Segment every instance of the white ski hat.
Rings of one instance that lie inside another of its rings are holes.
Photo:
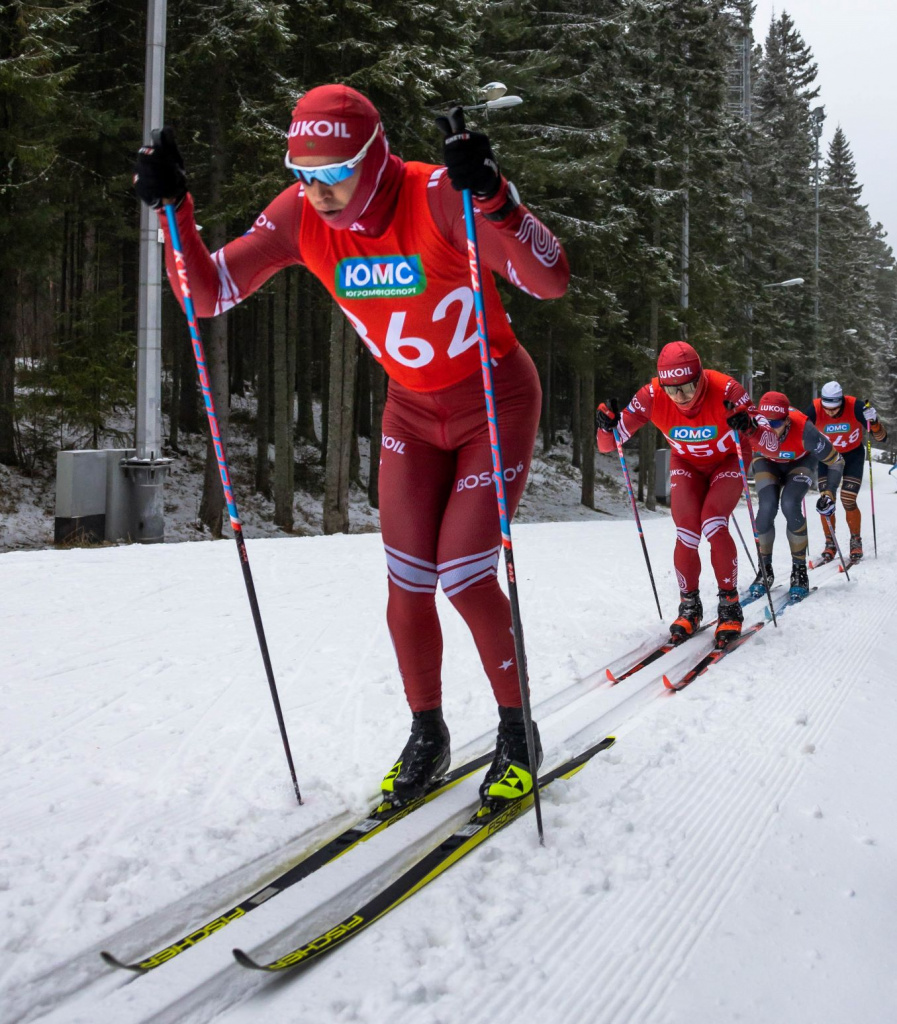
[[[821,390],[821,399],[823,404],[830,405],[839,405],[843,400],[843,391],[841,385],[836,381],[830,381],[823,386]]]

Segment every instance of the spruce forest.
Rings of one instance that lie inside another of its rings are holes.
[[[594,504],[594,409],[610,395],[624,402],[653,374],[656,352],[668,341],[687,337],[709,366],[753,382],[753,395],[779,388],[803,408],[821,383],[836,377],[848,392],[871,398],[891,426],[897,412],[897,276],[882,226],[870,221],[846,133],[826,128],[813,55],[787,12],[759,27],[747,0],[219,0],[169,0],[164,119],[176,132],[206,243],[212,251],[243,232],[289,181],[282,160],[291,111],[299,93],[326,82],[344,82],[366,93],[380,109],[392,150],[406,159],[442,162],[434,117],[453,105],[477,103],[480,86],[497,79],[525,100],[521,106],[469,121],[489,134],[503,171],[518,187],[522,200],[555,231],[567,250],[573,274],[567,297],[543,304],[500,282],[516,333],[539,367],[544,394],[541,431],[543,451],[571,437],[587,506]],[[146,0],[14,0],[0,4],[0,461],[23,474],[52,474],[56,448],[131,444],[110,429],[135,403],[138,205],[132,186],[134,156],[142,141]],[[336,490],[324,507],[324,531],[347,530],[345,491],[350,480],[377,506],[376,465],[386,381],[324,290],[305,270],[294,266],[228,314],[202,325],[224,437],[239,425],[257,440],[255,464],[239,483],[272,496],[276,525],[291,530],[295,489]],[[166,284],[163,305],[163,414],[169,455],[206,429],[186,322]],[[212,459],[201,516],[213,536],[222,531],[222,502]],[[229,398],[250,396],[252,413],[228,423]],[[357,438],[370,438],[370,472],[361,480]],[[658,442],[654,428],[640,432],[641,461]]]

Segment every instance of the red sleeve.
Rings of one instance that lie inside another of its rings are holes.
[[[298,240],[304,193],[300,185],[292,185],[276,197],[257,218],[249,230],[211,255],[200,236],[194,217],[193,198],[188,194],[176,214],[178,227],[194,305],[198,317],[210,317],[226,311],[258,289],[277,271],[287,266],[302,263]],[[160,216],[165,239],[166,267],[170,283],[179,302],[183,304],[167,227],[167,219],[163,211]]]
[[[653,408],[653,389],[650,383],[641,387],[621,413],[618,430],[621,442],[625,442],[640,428],[650,421]],[[597,434],[598,446],[599,451],[604,454],[611,452],[616,448],[612,433],[600,429]]]
[[[482,214],[498,211],[508,199],[508,182],[502,177],[502,184],[496,196],[489,200],[475,203],[477,236],[482,266],[499,274],[512,284],[539,299],[559,298],[566,292],[570,274],[566,255],[555,235],[521,203],[503,221],[488,221]],[[467,239],[464,221],[462,194],[452,188],[447,176],[444,172],[427,192],[429,207],[435,223],[446,239],[461,253],[467,254]]]
[[[779,437],[769,425],[768,420],[761,414],[744,388],[733,378],[729,378],[724,391],[724,400],[731,403],[734,407],[733,411],[745,410],[757,426],[744,433],[751,446],[761,450],[758,454],[776,454],[779,449]]]

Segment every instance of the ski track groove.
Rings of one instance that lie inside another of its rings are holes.
[[[744,750],[750,768],[728,777],[726,785],[714,788],[712,804],[695,802],[708,790],[676,789],[652,823],[652,835],[686,837],[671,864],[691,864],[671,895],[652,885],[656,839],[639,860],[640,867],[650,866],[649,881],[636,887],[626,878],[621,888],[601,895],[599,906],[574,906],[555,913],[552,920],[527,923],[525,929],[537,943],[529,946],[526,935],[515,935],[516,948],[553,948],[553,953],[540,958],[539,973],[544,982],[537,998],[549,1005],[556,1020],[581,1020],[596,1024],[656,1024],[664,993],[691,956],[696,945],[730,897],[744,865],[753,857],[784,799],[801,775],[805,756],[792,750],[789,757],[779,746],[792,738],[818,742],[828,734],[870,656],[858,663],[841,654],[827,662],[828,678],[840,667],[846,670],[846,684],[837,692],[807,663],[800,680],[816,684],[802,694],[799,712],[791,706],[796,694],[773,685],[763,689],[763,702],[752,702],[751,711],[779,721],[776,729],[762,730],[763,743]],[[654,693],[660,677],[656,675],[598,714],[593,726],[629,707],[626,732],[645,728],[651,715],[664,714],[654,697],[673,698],[664,691]],[[497,1019],[530,1020],[534,993],[525,989],[479,999],[468,1021],[493,1022]],[[621,788],[600,799],[610,804],[610,821],[621,791],[631,788],[638,777],[647,777],[639,788],[647,794],[675,781],[666,769],[670,757],[667,750],[646,751],[652,762],[626,777]],[[674,768],[688,767],[692,776],[705,778],[718,765],[712,749],[694,753],[687,741],[700,742],[700,734],[681,732],[668,736]],[[215,1012],[251,997],[260,985],[235,984],[232,974],[229,980],[217,976],[201,985],[217,1004]],[[156,783],[180,763],[187,745],[224,697],[222,692],[206,708],[156,775]],[[603,668],[578,680],[570,702],[607,690],[616,697],[617,688],[603,685]],[[614,946],[632,946],[629,953],[616,952],[581,971],[579,950],[604,948],[607,935],[614,935]],[[197,989],[185,999],[184,1014],[173,1005],[145,1019],[172,1021],[195,1016]],[[878,636],[891,608],[883,603],[878,616],[862,625],[861,634],[865,640]],[[630,960],[650,954],[658,969],[652,973],[631,971]],[[715,674],[695,680],[688,692],[697,700],[708,700],[698,689],[719,678]],[[87,872],[96,854],[71,884],[67,904]],[[627,990],[616,979],[635,974],[639,986]],[[133,825],[129,815],[112,831],[117,837]],[[433,1021],[433,1006],[420,1007],[420,1021]],[[98,854],[107,852],[114,835],[108,833]],[[57,903],[42,924],[46,927],[63,904]],[[552,698],[544,700],[545,714],[555,714]],[[347,690],[358,690],[358,668]],[[738,659],[726,660],[734,674]],[[359,711],[356,706],[353,726],[356,730]],[[343,710],[352,694],[345,693]],[[618,993],[608,1002],[607,991]],[[807,721],[794,721],[795,712]],[[764,631],[766,641],[775,635]]]
[[[656,883],[650,854],[659,852],[656,841],[639,860],[650,867],[649,879],[636,887],[624,884],[618,899],[612,890],[597,906],[566,906],[547,921],[534,922],[514,938],[517,948],[533,948],[530,941],[554,952],[540,958],[540,975],[549,981],[538,997],[558,1020],[580,1020],[600,1024],[656,1024],[665,992],[689,959],[702,935],[718,916],[772,824],[779,807],[803,773],[806,743],[823,741],[855,688],[869,654],[860,664],[845,654],[834,655],[824,676],[808,663],[799,679],[811,688],[797,693],[772,683],[752,706],[777,725],[762,731],[762,749],[754,743],[744,752],[750,768],[729,776],[726,786],[713,786],[713,803],[701,803],[711,788],[693,791],[687,784],[666,801],[652,801],[662,809],[652,823],[652,833],[664,837],[686,836],[670,865],[689,864],[672,893],[666,890],[664,872]],[[525,990],[478,1001],[472,1021],[490,1023],[498,1019],[526,1019],[533,1009],[533,992]],[[727,771],[717,764],[712,748],[689,761],[690,776],[706,778],[710,770]],[[891,609],[885,605],[878,616],[859,626],[863,641],[878,637]],[[629,949],[582,965],[581,949],[603,949],[610,934],[616,949]],[[647,795],[673,781],[663,770],[639,789]],[[631,969],[632,958],[649,959],[655,970],[638,972]],[[845,683],[834,689],[829,678],[843,670]],[[622,985],[623,978],[639,977],[636,987]],[[691,687],[706,685],[712,680],[701,676]],[[734,659],[727,664],[734,671],[738,662]],[[627,779],[623,788],[631,788],[633,779]],[[688,752],[677,750],[677,761]]]
[[[123,835],[153,821],[153,817],[146,818],[147,809],[141,801],[136,801],[130,812],[118,816],[116,811],[115,823],[102,833],[102,840],[73,878],[67,880],[64,893],[49,902],[47,910],[39,919],[39,924],[31,938],[32,944],[37,945],[41,935],[46,934],[54,925],[61,913],[71,910],[72,906],[82,899],[84,892],[107,867],[110,851]],[[219,705],[234,683],[231,679],[223,693],[217,693],[185,733],[175,750],[164,761],[147,784],[148,789],[158,790],[180,765],[196,734],[200,732],[213,709]],[[0,992],[15,963],[12,959],[5,970],[0,970]],[[170,812],[167,820],[176,822],[192,816],[186,809],[184,813]]]

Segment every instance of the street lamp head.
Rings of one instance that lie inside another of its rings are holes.
[[[805,283],[805,279],[798,277],[779,282],[767,284],[762,286],[764,289],[777,288],[785,288],[799,286],[803,285]]]

